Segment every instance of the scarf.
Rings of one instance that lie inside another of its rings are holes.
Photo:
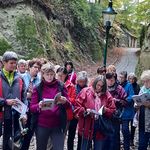
[[[98,112],[101,107],[102,104],[101,103],[100,95],[102,94],[99,93],[95,93],[95,110]]]
[[[150,94],[150,88],[146,88],[144,85],[141,89],[140,93],[146,93]]]
[[[14,71],[12,72],[10,72],[6,70],[3,68],[3,72],[6,78],[7,79],[10,86],[12,85],[14,78]]]
[[[118,85],[118,83],[116,83],[112,86],[108,86],[108,91],[110,92],[115,91]]]

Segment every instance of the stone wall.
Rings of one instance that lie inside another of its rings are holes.
[[[136,71],[137,69],[137,74],[140,76],[144,69],[145,70],[150,69],[150,23],[147,27],[147,31],[145,32],[146,34],[144,40],[143,45],[141,49],[141,53],[139,58],[139,62],[137,66],[137,67]]]

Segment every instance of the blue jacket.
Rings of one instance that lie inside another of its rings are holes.
[[[26,71],[26,73],[22,75],[22,77],[24,81],[26,88],[27,91],[31,80],[31,76],[28,71],[27,73]],[[33,79],[32,83],[34,87],[38,85],[40,83],[40,79],[38,75]]]
[[[128,103],[126,107],[123,108],[122,119],[123,120],[133,119],[133,118],[135,114],[134,103],[132,97],[134,95],[134,91],[132,85],[133,84],[131,84],[127,81],[125,81],[122,85],[122,86],[125,90],[127,94],[127,98],[126,99]]]

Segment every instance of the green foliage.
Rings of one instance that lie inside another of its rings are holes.
[[[144,46],[143,45],[144,40],[145,38],[146,28],[147,27],[143,26],[140,33],[140,47]]]
[[[60,52],[60,49],[64,50],[69,57],[74,57],[76,52],[75,50],[81,48],[82,52],[86,51],[86,54],[90,53],[94,60],[100,60],[101,56],[101,46],[99,40],[98,30],[101,16],[101,9],[100,5],[94,4],[89,4],[84,0],[50,0],[52,1],[43,0],[44,3],[52,10],[52,14],[56,17],[55,19],[51,18],[49,21],[39,15],[35,14],[35,18],[32,16],[21,16],[17,18],[16,26],[17,30],[16,35],[18,41],[20,41],[24,49],[27,51],[29,58],[47,54],[49,58],[54,57],[58,48]],[[71,22],[71,26],[69,28],[63,26],[65,21]],[[79,47],[75,47],[79,45]]]
[[[99,24],[101,20],[102,22],[101,18],[102,20],[102,12],[101,14],[102,10],[102,7],[101,6],[96,4],[92,4],[91,6],[90,4],[90,16],[89,14],[90,18],[91,22],[92,22],[92,26],[97,27]]]
[[[93,60],[100,60],[101,58],[101,47],[99,41],[99,37],[97,29],[99,28],[100,19],[102,14],[100,5],[96,4],[89,4],[84,0],[68,0],[68,6],[70,10],[72,13],[74,20],[74,26],[72,30],[74,36],[77,43],[78,41],[81,51],[82,49],[83,55],[85,51],[86,52],[90,54],[92,56]]]
[[[69,29],[70,33],[66,33],[66,32],[62,26],[63,25],[56,22],[58,21],[54,21],[50,23],[50,27],[52,31],[52,35],[56,41],[58,41],[63,44],[64,49],[67,53],[67,55],[72,56],[70,57],[75,56],[75,50],[77,45],[79,45],[80,50],[81,48],[82,53],[86,52],[86,54],[90,53],[90,54],[94,60],[100,60],[101,56],[101,48],[98,37],[98,31],[96,31],[99,27],[100,19],[102,14],[100,5],[96,4],[88,4],[86,0],[52,0],[51,3],[54,9],[53,10],[58,17],[59,18],[65,19],[73,21],[74,26],[73,24]],[[61,12],[62,13],[64,14],[62,16]]]
[[[74,32],[76,33],[76,41],[78,41],[80,46],[81,51],[82,49],[83,55],[86,52],[90,54],[92,56],[93,60],[97,60],[96,61],[101,59],[102,54],[101,49],[102,51],[101,46],[99,42],[98,33],[95,29],[94,27],[94,29],[90,28],[84,28],[77,26],[78,27],[74,28]],[[76,25],[78,25],[77,23]]]
[[[0,55],[4,55],[2,54],[7,50],[12,48],[12,46],[4,39],[0,39]]]
[[[139,77],[140,77],[144,69],[140,61],[140,58],[136,67],[135,72],[138,78]]]
[[[144,25],[148,25],[150,21],[150,1],[149,0],[145,0],[137,4],[136,9],[136,13],[135,14],[136,18],[136,22],[141,25],[146,24]]]
[[[29,56],[28,57],[30,58],[34,56],[36,56],[42,52],[43,52],[42,47],[41,48],[40,43],[37,37],[37,32],[36,28],[35,21],[31,16],[21,16],[17,18],[17,24],[16,22],[17,27],[17,31],[16,36],[18,41],[20,41],[23,46],[27,48],[29,52]]]
[[[141,2],[134,1],[128,0],[119,1],[121,0],[115,0],[117,1],[113,1],[113,6],[118,13],[116,17],[116,21],[122,24],[127,27],[130,31],[138,36],[140,35],[141,29],[143,25],[148,25],[148,24],[150,20],[150,12],[149,10],[150,2],[149,0],[145,0]]]
[[[84,27],[90,27],[94,25],[94,27],[97,26],[98,23],[101,15],[101,7],[98,5],[94,4],[90,5],[84,0],[68,0],[68,6],[73,15],[73,16],[77,22],[79,22]]]
[[[36,20],[36,25],[38,29],[38,31],[39,37],[42,42],[42,43],[46,49],[49,49],[52,45],[52,38],[53,28],[55,27],[51,26],[50,26],[49,22],[45,22],[47,21],[41,18],[38,18],[37,22]]]
[[[36,41],[36,35],[37,37],[35,22],[34,24],[34,19],[30,16],[19,16],[21,17],[17,18],[17,39],[20,40],[23,45],[27,45],[26,44],[28,45],[28,42],[30,45],[31,41],[33,42]]]
[[[74,17],[74,19],[75,17],[77,21],[81,23],[84,27],[92,25],[91,24],[91,22],[89,22],[90,18],[89,19],[90,7],[85,1],[86,0],[77,0],[79,1],[75,0],[71,0],[70,2],[70,0],[68,1],[68,5],[70,9],[70,10],[72,13]]]
[[[72,41],[68,41],[65,43],[64,44],[65,51],[66,50],[69,52],[74,52],[75,49],[73,44]]]
[[[99,44],[98,41],[93,41],[91,44],[91,52],[93,60],[100,61],[102,58],[102,49]]]

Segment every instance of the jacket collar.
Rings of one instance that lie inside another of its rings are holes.
[[[65,83],[65,86],[68,87],[72,85],[71,81],[69,80],[68,79]]]
[[[7,74],[8,72],[6,70],[3,69],[1,70],[0,74],[2,78],[8,82],[11,86],[12,84],[9,83],[9,80],[7,79],[7,75],[5,75],[5,73]],[[13,75],[13,80],[12,80],[12,83],[14,82],[14,80],[16,80],[18,78],[18,75],[16,71],[13,71],[12,74]],[[5,72],[5,73],[4,72]],[[6,72],[7,72],[7,73]]]

